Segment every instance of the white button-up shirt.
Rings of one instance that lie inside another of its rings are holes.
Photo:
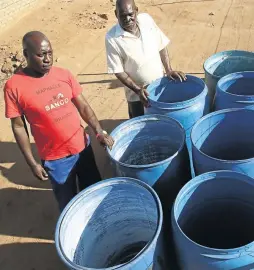
[[[149,84],[155,80],[164,76],[164,71],[159,52],[169,44],[169,40],[159,28],[151,17],[150,15],[144,13],[138,15],[137,19],[140,31],[140,37],[137,37],[130,33],[123,30],[119,24],[115,25],[106,35],[106,47],[107,55],[108,73],[112,74],[126,72],[134,82],[141,87]],[[127,87],[125,87],[126,98],[129,102],[138,101],[139,97],[131,90]]]

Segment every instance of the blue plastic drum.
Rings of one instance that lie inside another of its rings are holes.
[[[239,72],[237,73],[233,73],[224,77],[220,79],[217,85],[214,106],[215,111],[219,110],[233,108],[243,108],[254,109],[254,72]]]

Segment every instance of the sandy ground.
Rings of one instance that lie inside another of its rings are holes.
[[[127,108],[122,88],[115,78],[106,74],[106,60],[104,48],[104,37],[107,29],[115,23],[114,12],[114,6],[110,0],[41,0],[46,4],[38,8],[34,12],[23,17],[12,26],[0,35],[0,65],[7,56],[10,69],[15,52],[21,50],[20,42],[24,33],[30,30],[40,30],[47,34],[52,41],[55,53],[56,64],[69,69],[76,74],[84,90],[84,94],[96,112],[106,130],[111,130],[123,120],[127,118]],[[58,212],[49,183],[38,182],[31,174],[16,146],[10,127],[9,121],[4,118],[4,107],[1,90],[0,95],[0,269],[7,270],[60,270],[65,268],[58,259],[53,242],[55,225],[58,217]],[[206,58],[215,52],[228,49],[235,49],[252,50],[254,42],[254,29],[253,22],[254,0],[209,0],[197,1],[144,0],[138,2],[140,11],[150,13],[172,41],[170,48],[170,53],[173,67],[189,73],[195,73],[199,76],[203,76],[203,63]],[[108,160],[105,153],[94,141],[93,145],[98,165],[104,178],[111,176]],[[0,74],[0,86],[4,84],[5,76]],[[107,14],[101,18],[100,14]]]

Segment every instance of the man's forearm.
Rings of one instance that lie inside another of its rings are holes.
[[[165,48],[160,51],[160,55],[165,71],[167,74],[172,71],[172,68],[170,64],[170,61],[168,51],[166,46]]]
[[[22,153],[23,154],[28,165],[31,167],[35,166],[37,163],[35,159],[34,158],[31,148],[31,146],[28,135],[26,131],[25,127],[13,127],[12,129],[17,143]]]
[[[102,131],[101,125],[100,124],[94,112],[90,106],[88,104],[81,112],[80,110],[80,114],[82,118],[93,130],[95,134],[101,133]]]
[[[129,76],[127,73],[123,72],[122,73],[118,73],[114,75],[126,86],[137,94],[138,94],[141,89],[141,87],[136,84]]]
[[[82,94],[77,97],[73,99],[73,102],[79,112],[81,117],[93,130],[95,134],[101,133],[102,131],[101,125],[100,124],[93,110],[88,103]]]

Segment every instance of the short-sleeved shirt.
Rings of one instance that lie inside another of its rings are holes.
[[[127,73],[134,82],[141,87],[151,83],[155,80],[164,76],[164,71],[162,62],[160,56],[160,51],[166,47],[169,43],[169,40],[156,24],[149,14],[144,13],[138,15],[137,19],[141,35],[137,37],[123,30],[119,24],[115,25],[106,35],[106,45],[108,69],[108,73],[114,74],[123,72]],[[131,90],[127,87],[125,87],[126,98],[129,102],[138,101],[139,97]]]
[[[35,78],[28,76],[21,71],[14,75],[7,81],[4,89],[6,110],[6,118],[15,118],[24,115],[31,126],[31,131],[35,141],[41,160],[54,160],[79,153],[86,147],[86,138],[77,109],[71,101],[83,91],[80,85],[69,71],[53,66],[48,74],[40,78]]]

